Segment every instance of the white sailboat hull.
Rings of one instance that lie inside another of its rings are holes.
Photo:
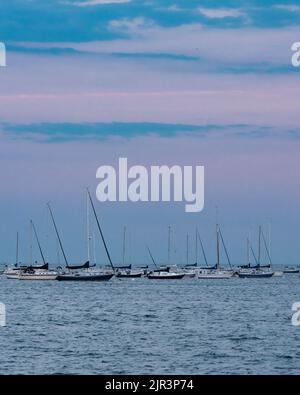
[[[233,272],[220,271],[216,270],[217,271],[205,271],[199,272],[198,277],[198,279],[229,279],[233,277]]]
[[[273,277],[282,277],[284,274],[284,272],[282,271],[275,271],[273,275]]]
[[[185,272],[184,274],[184,278],[195,278],[196,277],[196,273],[194,272]]]
[[[19,273],[14,274],[16,273],[12,273],[10,274],[5,274],[7,279],[18,279],[19,277]]]
[[[32,274],[28,273],[21,273],[18,277],[19,280],[34,280],[43,281],[56,280],[58,275],[58,273],[56,272],[48,272],[50,273],[44,272],[40,272],[42,273],[36,273]]]

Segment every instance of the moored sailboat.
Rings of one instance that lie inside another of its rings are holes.
[[[148,273],[147,276],[148,279],[161,280],[181,279],[184,278],[185,273],[181,273],[171,272],[169,267],[163,268],[159,268],[154,259],[149,247],[147,247],[148,252],[153,263],[156,269]]]
[[[41,246],[35,226],[32,220],[31,219],[30,223],[35,235],[36,240],[38,245],[41,257],[43,261],[43,265],[39,267],[29,266],[25,269],[20,271],[19,276],[18,275],[19,280],[44,280],[42,281],[56,280],[58,273],[57,271],[53,271],[49,270],[49,265],[46,261]]]
[[[144,271],[140,270],[136,269],[136,270],[132,269],[132,266],[130,262],[130,264],[126,266],[125,264],[126,250],[126,234],[127,230],[126,226],[124,226],[123,234],[123,238],[122,259],[122,266],[115,266],[115,276],[118,278],[128,278],[132,279],[137,278],[141,278]]]
[[[212,267],[208,267],[206,256],[203,245],[202,240],[201,243],[202,250],[207,267],[205,268],[200,268],[199,272],[198,273],[198,279],[229,279],[233,277],[234,272],[231,270],[225,270],[221,268],[220,259],[220,239],[223,245],[229,265],[231,269],[231,265],[229,257],[219,225],[217,223],[216,227],[217,251],[217,261],[216,265]]]
[[[249,263],[249,267],[247,268],[242,269],[238,271],[238,276],[241,278],[270,278],[274,275],[274,271],[271,268],[271,259],[270,254],[261,226],[259,228],[258,255],[257,259],[256,256],[251,245],[251,250],[252,254],[256,262],[256,266],[251,267],[250,261]],[[269,263],[265,265],[261,265],[261,239],[263,238],[265,248],[269,259]]]
[[[48,203],[48,207],[53,224],[59,243],[65,262],[66,270],[59,272],[59,273],[56,279],[59,281],[108,281],[113,277],[114,273],[104,273],[93,270],[90,270],[90,262],[88,261],[81,265],[69,265],[58,230],[52,211],[50,204]],[[92,206],[94,211],[93,202],[90,195],[88,191],[87,192]],[[100,232],[102,233],[98,219],[95,212],[94,212],[96,217]]]
[[[7,279],[20,279],[22,275],[23,275],[26,271],[28,275],[28,279],[33,277],[30,277],[28,272],[30,271],[31,276],[34,273],[38,274],[38,275],[42,273],[43,275],[49,271],[49,267],[48,262],[47,264],[43,258],[43,263],[42,265],[33,264],[35,265],[20,265],[19,262],[19,234],[17,231],[16,253],[16,261],[14,266],[12,267],[6,267],[3,274],[5,275]],[[34,226],[32,221],[31,220],[31,224],[32,228]],[[41,253],[41,249],[39,244],[40,251]],[[43,253],[42,256],[43,257]]]
[[[283,273],[288,274],[298,274],[300,270],[299,267],[292,267],[286,266],[283,271]]]
[[[20,273],[18,279],[21,280],[30,280],[43,281],[56,280],[58,275],[58,272],[49,270],[41,271],[36,270],[31,267],[29,267],[22,271]]]
[[[14,279],[18,278],[21,268],[19,265],[19,232],[17,232],[16,243],[16,260],[14,265],[12,266],[6,266],[3,273],[6,277],[8,279]],[[26,268],[26,266],[23,267]]]
[[[150,273],[147,275],[148,279],[163,280],[168,280],[175,279],[173,280],[183,279],[185,275],[184,273],[180,273],[170,272],[159,271],[157,272],[154,271]]]
[[[197,262],[197,229],[196,232],[196,248],[195,259],[195,263],[191,264],[189,261],[189,236],[187,233],[186,240],[186,265],[181,269],[184,274],[184,278],[188,279],[197,277],[196,276]]]

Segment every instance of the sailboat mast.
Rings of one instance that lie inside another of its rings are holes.
[[[29,245],[30,243],[29,250],[29,262],[32,267],[33,261],[33,254],[32,237],[32,224],[30,221],[29,236]]]
[[[87,258],[90,263],[91,258],[90,247],[91,236],[90,235],[90,224],[89,201],[88,194],[86,194],[86,207],[87,213],[86,211],[87,219],[86,217],[87,224],[86,222],[87,230]]]
[[[219,229],[219,235],[221,239],[222,244],[225,252],[228,263],[231,269],[232,267],[231,262],[229,256],[225,242],[220,228]]]
[[[247,239],[247,262],[246,262],[249,266],[250,262],[250,241],[248,236]]]
[[[197,234],[199,238],[201,248],[202,252],[205,262],[206,266],[208,266],[208,263],[205,251],[202,240],[198,231],[197,229]]]
[[[219,270],[220,266],[220,250],[219,235],[219,226],[217,223],[216,227],[217,241],[217,267]]]
[[[95,239],[95,235],[93,232],[93,239],[92,237],[93,243],[93,256],[94,264],[96,265],[97,260],[96,255],[96,246]]]
[[[158,268],[158,267],[151,252],[149,247],[147,245],[147,249],[151,259],[153,263],[156,268],[157,270]]]
[[[261,263],[261,229],[262,231],[261,226],[259,226],[259,235],[258,250],[258,263],[259,267]]]
[[[262,231],[262,235],[263,241],[267,254],[270,266],[272,265],[272,261],[269,249],[268,250],[268,246],[267,244],[266,239],[263,232]]]
[[[58,239],[56,239],[56,246],[57,258],[57,262],[60,267],[60,248]]]
[[[16,266],[18,266],[19,260],[19,232],[17,232],[16,248]]]
[[[250,245],[250,249],[255,261],[255,262],[257,266],[259,265],[258,260],[256,257],[255,253],[253,249],[252,245]]]
[[[39,240],[35,226],[32,220],[31,221],[31,225],[34,232],[35,236],[39,249],[42,259],[44,264],[46,264],[46,263],[43,252],[42,251],[41,245]]]
[[[129,264],[132,265],[132,236],[131,231],[129,231],[128,238],[129,244],[128,242],[129,246]]]
[[[124,226],[123,233],[123,246],[122,259],[122,263],[124,267],[125,264],[125,260],[126,244],[126,226]]]
[[[168,266],[170,266],[170,257],[171,241],[171,226],[168,226],[168,259],[167,263],[168,261]]]
[[[198,230],[196,226],[195,239],[195,262],[197,265],[198,259]]]
[[[68,262],[64,251],[61,239],[56,225],[52,211],[50,204],[51,203],[47,203],[47,204],[50,214],[54,227],[57,237],[65,262],[66,266],[68,266]]]
[[[186,239],[186,263],[188,266],[189,262],[189,234],[187,234]]]
[[[89,198],[93,211],[97,224],[100,235],[106,252],[110,265],[111,266],[114,271],[115,269],[111,259],[108,249],[106,244],[102,230],[97,216],[95,209],[90,193],[88,189],[87,190],[87,191]]]
[[[269,255],[271,258],[271,223],[269,223],[268,226],[268,247]],[[270,265],[272,264],[271,259],[270,257],[269,261]]]

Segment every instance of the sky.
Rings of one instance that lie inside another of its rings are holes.
[[[300,189],[298,181],[300,137],[299,117],[300,70],[291,65],[291,45],[300,39],[300,6],[293,0],[202,1],[164,0],[12,0],[1,5],[0,20],[0,41],[7,46],[7,67],[0,67],[0,231],[1,243],[0,262],[14,262],[16,231],[20,232],[20,259],[26,263],[30,258],[30,218],[34,220],[49,263],[58,262],[56,237],[45,205],[51,202],[69,262],[79,263],[86,259],[86,219],[85,186],[90,187],[113,260],[117,265],[122,259],[122,226],[127,225],[126,262],[150,264],[145,245],[149,245],[158,262],[165,263],[167,258],[168,225],[172,228],[171,258],[175,264],[186,263],[186,235],[189,234],[189,264],[195,261],[195,230],[198,226],[210,263],[215,264],[215,222],[220,223],[232,263],[239,264],[246,261],[246,239],[249,234],[256,250],[258,226],[263,225],[265,234],[271,232],[271,251],[274,264],[299,264],[299,207]],[[127,157],[130,165],[205,165],[205,208],[200,214],[184,213],[184,203],[96,203],[96,169],[103,164],[117,166],[119,157]],[[98,264],[107,262],[94,223],[92,223]],[[34,258],[39,260],[38,251],[34,244]],[[200,252],[198,262],[203,263]],[[226,264],[224,252],[221,259]]]

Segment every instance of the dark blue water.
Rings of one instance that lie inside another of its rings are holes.
[[[106,283],[65,283],[53,281],[44,282],[9,280],[0,275],[0,301],[7,305],[7,327],[0,328],[0,373],[5,374],[167,374],[227,374],[231,373],[250,374],[300,374],[300,327],[291,326],[292,304],[300,299],[300,278],[296,275],[287,275],[283,278],[261,279],[199,280],[193,279],[166,281],[157,281],[145,279],[123,280],[113,279]]]

